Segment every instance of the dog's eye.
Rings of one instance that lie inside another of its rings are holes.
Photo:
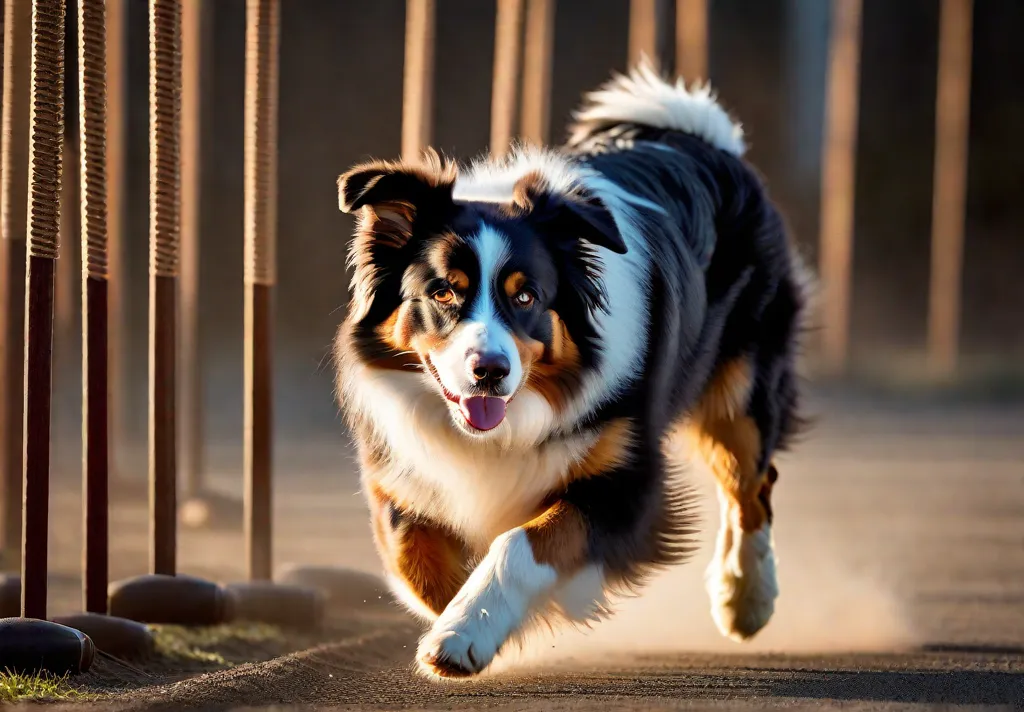
[[[514,296],[513,300],[518,307],[527,308],[533,304],[535,298],[529,291],[521,291]]]
[[[447,304],[452,302],[456,298],[452,289],[442,289],[435,292],[432,296],[435,301],[442,304]]]

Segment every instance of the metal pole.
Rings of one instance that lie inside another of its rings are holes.
[[[629,63],[631,67],[636,65],[644,55],[657,70],[667,75],[672,72],[674,61],[672,47],[674,30],[672,17],[674,8],[671,0],[631,0],[630,7],[629,46]]]
[[[523,77],[521,124],[521,135],[525,141],[538,145],[544,145],[549,139],[551,92],[552,60],[555,20],[555,0],[527,0]]]
[[[928,354],[931,369],[937,376],[951,376],[956,369],[959,339],[967,178],[971,85],[973,0],[942,0],[940,27],[932,228],[931,273],[929,304]]]
[[[245,440],[244,455],[245,483],[245,531],[249,579],[270,580],[272,573],[272,507],[271,492],[273,424],[272,395],[272,288],[276,274],[278,59],[279,31],[279,5],[277,0],[247,0],[245,138],[245,344]]]
[[[180,376],[181,446],[184,493],[187,498],[198,497],[204,489],[203,387],[199,340],[199,293],[200,265],[199,226],[201,153],[200,148],[201,100],[203,37],[206,24],[203,15],[207,4],[201,0],[193,0],[182,5],[182,43],[181,144],[182,153],[181,206],[180,339],[181,353]]]
[[[60,227],[61,258],[56,262],[54,320],[54,391],[60,399],[65,390],[62,386],[77,362],[75,325],[76,293],[80,291],[80,280],[75,270],[79,259],[77,242],[80,238],[79,209],[79,191],[77,169],[79,162],[78,129],[73,97],[68,97],[71,101],[71,106],[65,106],[65,124],[61,150],[64,164],[68,169],[62,176]],[[54,443],[54,456],[60,457],[64,443],[60,437]],[[73,76],[75,69],[69,57],[67,72]],[[74,78],[67,90],[72,91]]]
[[[708,0],[677,0],[676,11],[676,62],[675,71],[689,83],[709,78],[708,65],[709,44],[708,39],[709,29]]]
[[[502,156],[509,150],[515,131],[515,123],[520,62],[522,44],[523,0],[497,0],[494,68],[492,88],[491,123],[490,149],[493,156]]]
[[[32,62],[29,167],[29,222],[27,236],[25,361],[24,476],[22,555],[22,617],[46,618],[47,553],[52,355],[55,262],[59,249],[59,226],[62,159],[60,150],[63,131],[63,53],[65,9],[63,0],[34,0],[32,10]]]
[[[106,63],[105,0],[78,0],[79,109],[82,267],[81,280],[82,295],[83,465],[84,517],[83,574],[83,606],[87,612],[105,613],[107,609],[108,559],[108,459],[109,455],[108,388],[108,254],[106,186]]]
[[[434,30],[435,24],[435,0],[407,0],[403,100],[402,141],[401,149],[402,157],[408,161],[418,161],[423,150],[429,145],[432,133],[433,115]]]
[[[176,570],[176,414],[175,406],[177,287],[179,262],[181,27],[181,0],[149,0],[150,100],[150,216],[149,351],[149,457],[151,542],[150,547],[150,568],[152,573],[173,575]]]
[[[2,216],[2,234],[0,238],[0,556],[8,567],[19,568],[22,527],[25,278],[26,260],[26,229],[28,173],[32,4],[30,0],[6,0],[4,8],[4,60],[2,126],[2,187],[0,191],[0,212]]]
[[[125,266],[123,230],[124,212],[125,137],[126,33],[126,0],[106,0],[106,87],[107,101],[106,124],[106,174],[108,265],[108,357],[110,445],[109,464],[111,473],[121,479],[125,479],[119,468],[117,453],[127,443],[125,409],[127,379],[125,375],[126,353],[123,336],[127,332],[125,300],[127,277]]]
[[[823,284],[823,366],[833,374],[845,371],[847,364],[854,219],[855,166],[858,114],[859,74],[862,0],[834,0],[827,88],[826,123],[822,174],[821,201],[820,273]]]

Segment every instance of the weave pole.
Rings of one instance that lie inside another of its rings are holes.
[[[182,10],[181,172],[180,334],[180,382],[181,446],[184,493],[186,501],[182,508],[196,508],[197,501],[204,489],[203,388],[199,341],[199,210],[201,184],[200,175],[201,161],[200,146],[202,58],[204,48],[203,35],[206,24],[203,15],[208,3],[199,0],[184,3]],[[204,507],[203,520],[209,514]],[[189,521],[183,514],[182,522]]]
[[[833,0],[827,89],[821,195],[820,274],[823,285],[822,322],[822,355],[824,368],[833,375],[843,373],[847,369],[853,246],[856,144],[857,138],[862,0]]]
[[[29,120],[32,14],[32,0],[6,0],[4,8],[3,49],[4,64],[2,122],[2,170],[0,196],[2,231],[0,238],[0,560],[2,565],[16,570],[20,568],[22,521],[23,434],[24,398],[24,339]]]
[[[407,161],[419,161],[422,151],[430,144],[433,121],[433,90],[435,23],[436,19],[435,0],[406,0],[406,25],[403,91],[403,106],[401,152],[402,158]]]
[[[674,8],[672,0],[631,0],[630,5],[629,34],[629,63],[632,68],[645,56],[658,71],[667,76],[672,73],[674,60],[672,47],[674,34]]]
[[[63,66],[65,6],[63,0],[32,0],[31,100],[29,158],[29,211],[27,237],[25,374],[22,565],[22,617],[45,619],[47,604],[47,557],[51,396],[55,261],[59,252],[59,226],[62,159],[60,150],[63,131]]]
[[[116,477],[120,485],[135,483],[142,478],[125,477],[117,457],[119,447],[127,442],[125,408],[127,378],[125,374],[126,352],[123,335],[127,332],[126,323],[125,293],[126,277],[123,225],[124,221],[126,114],[125,105],[127,32],[126,28],[127,0],[106,0],[106,82],[107,101],[106,124],[106,178],[108,258],[108,378],[110,397],[108,404],[111,449],[109,455],[109,466],[112,476]]]
[[[78,0],[79,121],[80,151],[82,290],[83,473],[84,511],[83,576],[83,606],[87,612],[105,613],[107,609],[108,559],[108,488],[109,466],[108,364],[108,273],[106,143],[106,65],[105,0]]]
[[[288,626],[314,627],[320,623],[324,612],[323,596],[314,588],[272,582],[272,523],[273,391],[272,351],[273,286],[276,280],[277,149],[280,6],[278,0],[246,0],[246,73],[244,153],[244,268],[245,272],[244,353],[245,392],[244,415],[244,521],[248,582],[225,587],[237,618],[260,620]]]
[[[181,0],[149,0],[150,196],[149,295],[149,456],[150,502],[150,571],[156,574],[174,575],[176,571],[176,353],[177,283],[179,262],[181,27]]]
[[[244,514],[248,575],[251,580],[270,580],[272,573],[272,502],[271,497],[273,422],[272,395],[272,293],[276,275],[277,161],[279,6],[278,0],[246,0],[246,68],[244,170],[245,189],[244,208],[245,309],[244,316],[245,403],[244,426],[244,475],[245,479]]]
[[[941,11],[936,109],[936,138],[934,171],[928,335],[928,353],[930,369],[936,376],[949,377],[955,372],[958,359],[967,181],[972,55],[973,0],[942,0]]]
[[[525,26],[522,99],[520,133],[525,141],[538,145],[543,145],[549,140],[550,126],[552,62],[554,42],[555,0],[527,0]]]
[[[140,622],[194,625],[210,625],[224,622],[231,612],[224,590],[215,583],[198,578],[176,575],[176,332],[181,193],[181,143],[182,9],[180,0],[149,0],[150,204],[149,281],[149,427],[150,574],[115,582],[108,587],[109,614]]]
[[[492,91],[490,149],[493,156],[500,157],[506,154],[509,149],[516,130],[515,124],[522,52],[523,0],[497,0],[495,39],[495,49]]]
[[[689,83],[696,81],[706,81],[709,76],[708,64],[709,48],[708,36],[709,30],[708,0],[678,0],[676,5],[675,72]]]
[[[82,335],[83,580],[82,591],[84,613],[56,618],[55,622],[87,634],[107,654],[131,657],[144,656],[154,649],[154,640],[148,628],[132,621],[106,616],[109,566],[109,476],[110,472],[108,299],[109,269],[107,143],[107,0],[77,0],[79,180],[80,192]]]

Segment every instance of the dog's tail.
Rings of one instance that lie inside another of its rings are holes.
[[[618,74],[597,90],[584,96],[585,103],[574,115],[574,120],[570,127],[569,147],[579,148],[596,136],[620,126],[639,126],[681,132],[695,136],[724,151],[739,156],[745,152],[746,147],[742,128],[717,101],[708,83],[701,85],[694,83],[688,90],[680,77],[674,84],[659,75],[646,60],[642,60],[628,75]]]

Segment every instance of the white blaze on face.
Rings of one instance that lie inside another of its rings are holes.
[[[502,355],[508,360],[510,372],[501,382],[500,391],[495,394],[506,400],[518,389],[523,376],[523,368],[515,342],[509,329],[499,317],[496,301],[503,293],[499,280],[500,271],[508,258],[508,244],[505,236],[487,225],[482,225],[479,233],[469,241],[478,261],[480,281],[476,288],[469,316],[461,322],[443,348],[430,353],[431,360],[444,387],[451,393],[464,400],[472,395],[475,382],[467,362],[472,353]]]

